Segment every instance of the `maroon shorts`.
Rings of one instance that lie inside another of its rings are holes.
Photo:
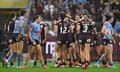
[[[81,44],[90,43],[92,43],[93,39],[93,36],[89,33],[81,33],[79,36],[79,40],[77,41]]]
[[[57,44],[67,44],[68,40],[68,35],[66,34],[61,35],[63,34],[59,35],[58,34],[57,41],[61,42],[59,43]]]

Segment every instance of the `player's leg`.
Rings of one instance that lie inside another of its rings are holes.
[[[61,45],[57,43],[55,45],[55,52],[56,62],[55,67],[59,67],[61,64],[61,47],[60,49]]]
[[[24,59],[24,66],[21,68],[28,68],[28,62],[29,62],[31,55],[32,57],[33,52],[35,49],[35,48],[32,43],[28,45],[28,52]]]
[[[45,52],[46,52],[45,44],[46,45],[44,42],[42,45],[41,43],[41,45],[43,52],[43,56],[45,61],[45,65],[47,65],[47,57]]]
[[[23,40],[19,40],[21,41],[18,41],[17,48],[16,52],[17,52],[16,60],[17,64],[17,68],[21,68],[20,63],[22,53],[23,49],[23,44],[24,44]]]
[[[68,64],[71,68],[73,63],[72,62],[72,56],[73,58],[72,53],[72,45],[71,44],[73,43],[68,43],[67,46],[67,58]]]
[[[39,45],[39,41],[36,41],[36,49],[38,58],[42,65],[40,66],[43,68],[48,68],[45,64],[43,56],[42,52],[43,54],[42,49],[42,48],[40,44]]]
[[[72,45],[72,49],[71,52],[72,50],[73,61],[73,65],[76,66],[80,66],[80,65],[77,60],[77,49],[75,45],[75,42],[72,42],[71,47]]]
[[[79,46],[80,50],[79,48],[80,52],[79,50],[80,56],[79,54],[80,58],[80,59],[82,66],[80,67],[85,68],[85,55],[86,57],[85,52],[85,43],[84,36],[82,35],[79,36],[79,42],[78,40],[79,44]]]
[[[84,49],[85,46],[84,45],[80,45],[80,57],[82,66],[80,67],[84,68],[85,66],[85,47]]]
[[[108,50],[109,54],[109,55],[108,59],[109,57],[108,61],[109,59],[109,65],[112,67],[114,67],[113,62],[112,53],[113,55],[113,45],[112,44],[108,44],[109,48]]]
[[[63,66],[67,64],[66,63],[67,57],[66,58],[67,52],[67,47],[65,43],[64,43],[61,48],[61,50],[62,54],[61,52],[62,58],[62,62]]]
[[[34,56],[33,61],[34,59],[33,63],[33,67],[36,67],[37,66],[37,62],[38,58],[37,51],[34,49],[32,53],[33,55],[34,53],[33,58]]]
[[[85,55],[86,67],[89,67],[90,61],[90,41],[92,40],[88,39],[87,38],[87,43],[85,43]]]
[[[103,65],[103,67],[110,67],[108,63],[109,55],[109,51],[108,40],[106,39],[105,38],[103,47],[104,49],[104,53],[105,51],[104,56],[106,60],[106,64]]]
[[[14,34],[13,41],[13,42],[10,47],[11,47],[9,52],[10,54],[8,58],[8,59],[5,60],[5,61],[8,65],[8,67],[13,58],[16,54],[16,34]]]

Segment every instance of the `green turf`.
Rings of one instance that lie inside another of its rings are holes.
[[[116,63],[115,65],[117,68],[110,69],[106,68],[101,68],[103,67],[97,68],[93,65],[95,64],[93,62],[91,66],[89,69],[84,70],[80,68],[74,68],[76,67],[70,68],[71,67],[60,68],[56,68],[54,67],[54,63],[48,63],[48,66],[51,68],[45,69],[40,68],[40,64],[39,63],[38,67],[34,68],[32,67],[26,68],[28,69],[24,69],[10,68],[5,68],[0,65],[0,72],[120,72],[120,63]],[[31,63],[30,66],[32,66]],[[1,64],[1,63],[0,62],[0,64]]]

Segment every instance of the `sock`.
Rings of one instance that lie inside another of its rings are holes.
[[[36,60],[35,62],[34,60],[33,65],[36,66],[37,64]]]
[[[80,59],[79,63],[81,64],[82,63]]]
[[[5,56],[6,59],[8,59],[8,56]]]
[[[59,64],[59,61],[62,59],[58,58],[57,59],[56,63]]]
[[[76,59],[73,59],[73,62],[76,62]]]
[[[87,64],[90,65],[90,61],[86,61]]]
[[[8,62],[11,62],[12,58],[15,56],[16,52],[13,52],[13,54],[12,52],[8,58]]]
[[[104,54],[98,59],[97,64],[100,64],[102,60],[105,55]]]
[[[12,66],[15,64],[12,62],[9,64]]]
[[[102,60],[102,64],[104,64],[104,65],[108,63],[104,60]]]
[[[46,59],[44,64],[47,65],[47,61]]]
[[[81,65],[85,64],[85,62],[80,62],[83,64]]]
[[[20,56],[22,55],[17,54],[16,60],[18,68],[20,65]]]
[[[67,61],[71,61],[70,57],[68,60],[67,58]]]
[[[76,56],[73,56],[73,62],[76,62],[77,58]]]
[[[24,66],[27,66],[27,62],[26,63],[25,61]]]
[[[109,63],[110,66],[113,66],[113,63]]]
[[[44,66],[46,64],[41,64],[41,66]]]

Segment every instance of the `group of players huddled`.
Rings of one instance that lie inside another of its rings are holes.
[[[89,68],[90,66],[90,52],[93,47],[96,48],[97,53],[99,57],[99,58],[95,65],[98,67],[100,66],[101,61],[103,62],[103,66],[106,67],[110,68],[114,67],[112,59],[113,47],[113,45],[111,44],[115,43],[115,41],[113,37],[114,32],[111,23],[112,25],[113,19],[113,15],[109,14],[105,15],[105,21],[103,22],[103,26],[101,30],[101,32],[97,32],[96,28],[96,24],[98,24],[94,21],[94,17],[92,16],[85,10],[86,11],[81,12],[81,14],[76,14],[74,19],[69,13],[67,13],[61,12],[58,18],[58,19],[53,21],[53,28],[54,28],[52,36],[54,36],[55,40],[55,54],[56,60],[55,67],[59,68],[60,67],[71,66],[69,67],[77,66],[81,67],[83,69]],[[47,38],[48,34],[52,34],[49,31],[49,27],[42,19],[42,15],[39,14],[34,16],[33,18],[33,22],[30,23],[28,27],[28,34],[27,32],[29,39],[28,52],[26,56],[25,58],[24,56],[24,64],[22,67],[20,64],[20,57],[22,54],[24,44],[23,39],[25,29],[25,25],[27,22],[28,12],[25,10],[21,10],[21,17],[20,15],[17,19],[16,16],[16,14],[10,15],[12,16],[10,20],[6,23],[5,29],[8,35],[12,36],[10,37],[8,37],[8,41],[9,49],[10,49],[6,56],[3,60],[3,66],[8,66],[12,65],[13,61],[12,60],[14,56],[16,56],[16,60],[17,68],[28,68],[28,62],[31,57],[33,54],[34,52],[34,62],[33,64],[35,67],[38,59],[41,63],[41,67],[44,68],[48,68],[46,61],[45,48],[45,43],[47,42]]]

